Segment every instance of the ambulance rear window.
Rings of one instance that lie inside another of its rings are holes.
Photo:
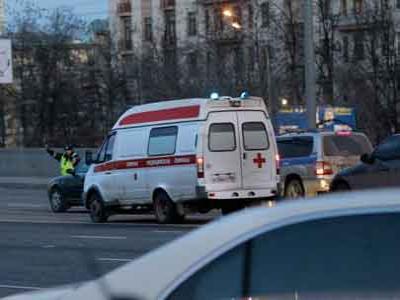
[[[250,151],[261,150],[265,150],[269,148],[269,142],[267,132],[264,124],[260,122],[249,122],[247,123],[243,123],[242,126],[244,145],[245,150]]]
[[[234,124],[230,123],[215,123],[211,124],[209,132],[209,147],[210,151],[218,152],[233,151],[236,149],[236,144]]]

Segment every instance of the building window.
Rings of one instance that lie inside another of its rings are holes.
[[[400,55],[400,33],[397,33],[396,36],[396,46],[397,54]]]
[[[364,58],[364,36],[362,33],[358,33],[354,35],[354,59],[357,60],[363,60]]]
[[[205,13],[205,28],[206,34],[209,34],[210,32],[210,17],[209,12],[206,8]]]
[[[341,0],[341,11],[342,15],[347,15],[348,9],[347,4],[347,0]]]
[[[125,50],[132,50],[132,26],[131,21],[132,23],[131,17],[123,17],[121,18],[123,29],[123,37],[122,44],[123,42],[122,48]]]
[[[396,8],[399,9],[400,9],[400,0],[396,0]]]
[[[197,60],[197,56],[195,52],[191,52],[193,53],[189,53],[188,58],[187,56],[188,64],[189,73],[193,75],[197,72],[197,66],[198,68]]]
[[[151,41],[153,40],[152,25],[152,18],[150,17],[146,17],[144,20],[144,39],[147,41]]]
[[[176,40],[176,23],[175,12],[173,11],[168,11],[165,11],[165,42],[166,40],[167,44],[171,44],[175,42]]]
[[[348,62],[349,60],[349,40],[347,36],[343,37],[343,56],[344,62]]]
[[[270,7],[269,2],[265,2],[261,4],[261,9],[262,23],[262,27],[266,27],[269,26],[270,20]]]
[[[249,29],[252,29],[254,24],[254,12],[252,4],[249,4],[248,7],[248,23]]]
[[[362,0],[353,0],[353,5],[354,13],[357,14],[361,14],[362,12],[363,3]]]
[[[195,36],[197,33],[197,27],[196,14],[193,12],[189,12],[188,15],[188,35],[191,36]]]

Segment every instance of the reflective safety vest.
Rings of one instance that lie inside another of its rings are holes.
[[[72,160],[68,159],[64,154],[61,158],[60,163],[61,176],[65,176],[69,174],[67,171],[69,170],[73,170],[74,168],[74,166]]]

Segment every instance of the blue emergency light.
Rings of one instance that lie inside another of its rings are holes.
[[[213,92],[210,97],[212,100],[218,100],[219,98],[219,94],[217,92]]]
[[[245,91],[241,93],[240,97],[241,99],[245,99],[249,98],[250,95],[249,94],[247,91]]]

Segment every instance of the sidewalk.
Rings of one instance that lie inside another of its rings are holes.
[[[48,184],[51,179],[52,178],[32,177],[0,177],[0,188],[25,189],[42,189],[46,190]]]

